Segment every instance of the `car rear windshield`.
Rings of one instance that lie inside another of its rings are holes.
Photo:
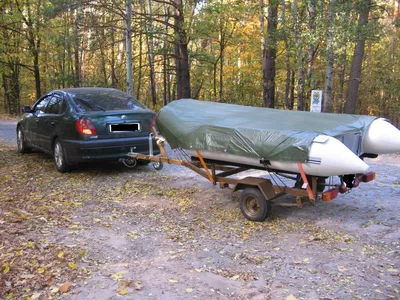
[[[146,109],[147,107],[143,104],[137,100],[130,97],[126,94],[122,92],[90,92],[86,93],[78,93],[71,96],[79,112],[96,111],[108,111],[125,110],[129,110]]]

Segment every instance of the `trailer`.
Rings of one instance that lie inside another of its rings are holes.
[[[308,198],[311,204],[315,205],[317,201],[328,202],[336,198],[339,193],[345,193],[350,190],[344,183],[338,184],[326,183],[326,177],[311,176],[306,174],[303,169],[302,163],[298,163],[298,173],[277,173],[267,167],[261,168],[253,166],[217,161],[204,158],[199,150],[195,150],[197,155],[196,157],[189,157],[186,159],[177,159],[169,157],[164,147],[165,139],[158,136],[153,126],[152,131],[149,137],[149,154],[147,155],[134,152],[132,147],[125,162],[126,165],[133,166],[140,160],[148,161],[153,163],[153,167],[158,171],[162,169],[165,163],[169,164],[180,165],[189,169],[210,181],[214,186],[218,185],[221,188],[228,188],[232,185],[232,192],[242,191],[239,200],[240,209],[245,218],[251,221],[263,222],[271,213],[271,201],[276,199],[284,195],[291,195],[295,196],[297,206],[302,208],[304,199]],[[280,184],[275,180],[265,178],[257,177],[232,178],[232,176],[247,171],[255,169],[263,170],[269,173],[273,176],[282,176],[286,178],[291,179],[295,182],[294,186],[290,187],[284,184]],[[373,171],[366,174],[355,174],[353,179],[351,188],[355,188],[362,182],[368,182],[374,180],[376,175]],[[160,155],[154,156],[152,139],[155,139],[160,151]]]

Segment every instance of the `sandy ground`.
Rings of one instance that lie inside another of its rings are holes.
[[[112,211],[125,212],[111,227],[89,226],[73,235],[66,233],[65,243],[88,243],[88,259],[93,259],[93,275],[84,281],[78,283],[67,298],[76,299],[117,299],[116,290],[119,284],[112,276],[118,272],[131,281],[140,281],[143,287],[138,291],[130,288],[130,297],[137,299],[183,299],[187,298],[212,299],[284,299],[291,295],[299,299],[378,299],[399,298],[400,280],[399,274],[400,266],[400,156],[384,156],[376,161],[367,161],[378,174],[378,178],[374,183],[364,184],[330,203],[320,203],[316,206],[307,205],[301,209],[294,205],[294,197],[286,196],[273,204],[273,218],[263,223],[253,223],[245,220],[239,210],[237,200],[228,190],[220,190],[202,179],[187,172],[175,173],[167,166],[161,173],[153,174],[151,169],[126,175],[126,180],[134,181],[145,173],[160,186],[187,189],[190,199],[151,196],[128,198],[118,202],[108,202],[108,209],[96,213],[96,218],[104,220],[110,216]],[[85,208],[75,216],[77,221],[92,217]]]
[[[117,165],[85,165],[67,174],[58,174],[54,169],[52,159],[39,153],[17,156],[21,164],[29,162],[43,164],[43,181],[47,176],[62,182],[66,191],[75,191],[74,196],[82,205],[76,207],[69,216],[68,225],[49,222],[27,234],[33,236],[41,235],[52,243],[69,247],[78,246],[87,252],[77,266],[89,271],[89,275],[74,278],[67,294],[55,293],[51,297],[63,299],[357,299],[400,299],[400,155],[386,155],[366,161],[377,174],[376,181],[366,183],[328,203],[318,203],[315,207],[306,202],[303,208],[298,208],[292,195],[283,197],[273,203],[273,216],[262,223],[248,222],[240,212],[237,195],[227,189],[220,189],[196,174],[182,167],[166,165],[161,172],[156,172],[150,165],[131,170]],[[2,157],[15,156],[15,146],[6,146]],[[41,295],[51,295],[49,286]],[[82,187],[77,190],[76,182],[80,179]],[[259,171],[252,175],[263,176]]]

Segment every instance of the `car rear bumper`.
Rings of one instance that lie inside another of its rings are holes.
[[[98,160],[117,160],[120,158],[126,158],[131,150],[136,153],[149,154],[149,139],[146,135],[145,137],[125,138],[115,139],[71,140],[65,140],[61,142],[68,155],[68,161],[71,163],[86,162]],[[153,137],[152,141],[153,147],[153,154],[157,156],[160,152],[158,147]]]

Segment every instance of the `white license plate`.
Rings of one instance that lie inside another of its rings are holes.
[[[124,123],[122,124],[110,124],[110,132],[131,132],[140,131],[140,124],[138,123]]]

